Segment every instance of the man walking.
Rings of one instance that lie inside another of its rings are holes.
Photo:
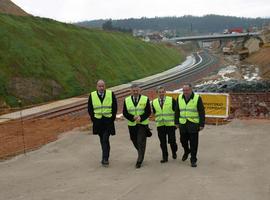
[[[152,108],[155,115],[155,119],[158,133],[158,136],[160,141],[160,145],[162,152],[162,158],[161,163],[165,163],[168,162],[167,138],[168,136],[168,142],[170,145],[172,153],[172,158],[174,159],[178,158],[176,153],[178,148],[176,143],[175,130],[176,129],[175,124],[174,118],[175,116],[175,108],[176,102],[173,98],[169,96],[165,96],[166,90],[165,92],[165,88],[161,86],[157,88],[156,93],[157,91],[158,98],[154,99],[152,104]]]
[[[151,108],[150,103],[148,97],[140,94],[140,87],[135,84],[131,86],[131,96],[129,96],[125,99],[123,109],[123,113],[124,117],[128,120],[128,126],[130,137],[131,140],[138,153],[138,156],[136,164],[136,168],[140,168],[144,159],[146,144],[146,137],[147,133],[146,133],[148,129],[149,119],[148,119],[151,114]]]
[[[180,125],[180,139],[182,146],[184,149],[184,153],[182,157],[182,161],[185,161],[188,157],[189,153],[191,153],[190,163],[191,161],[191,167],[197,167],[197,155],[199,135],[198,133],[204,128],[205,120],[205,112],[203,103],[201,97],[197,94],[193,93],[191,84],[185,84],[183,87],[183,93],[178,96],[176,108],[175,119],[176,124]]]
[[[101,164],[104,166],[108,166],[109,164],[110,148],[110,144],[109,139],[110,135],[115,135],[115,129],[114,122],[116,118],[117,108],[117,102],[115,96],[113,92],[109,90],[106,90],[105,83],[103,80],[99,80],[98,82],[97,80],[97,90],[92,92],[91,93],[89,97],[88,104],[88,112],[92,121],[93,125],[93,134],[98,135],[99,135],[101,147],[102,149],[102,157]]]

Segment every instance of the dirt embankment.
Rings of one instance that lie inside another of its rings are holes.
[[[267,48],[263,48],[259,51],[253,54],[248,58],[244,61],[250,64],[257,65],[259,67],[260,71],[260,76],[264,79],[270,79],[270,56],[269,58],[270,53],[270,49],[269,47]]]
[[[11,1],[9,0],[0,0],[0,13],[10,14],[22,16],[28,16],[29,14],[22,9]]]

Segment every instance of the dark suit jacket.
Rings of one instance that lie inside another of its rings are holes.
[[[101,119],[98,119],[94,117],[94,113],[92,101],[91,94],[90,95],[88,101],[88,112],[91,119],[93,123],[93,134],[101,134],[105,131],[110,131],[108,132],[112,135],[115,135],[115,127],[114,122],[116,118],[117,110],[117,101],[115,96],[113,92],[112,95],[112,117],[108,118],[103,116]],[[103,96],[103,98],[98,94],[99,99],[100,99],[102,103],[104,98]],[[105,95],[106,95],[106,91],[105,90],[104,97]]]

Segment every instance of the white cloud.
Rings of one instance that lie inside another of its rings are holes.
[[[115,19],[128,18],[132,17],[136,18],[140,17],[171,16],[193,15],[200,16],[207,14],[214,14],[249,17],[264,17],[269,16],[270,5],[268,0],[203,0],[188,0],[184,1],[178,0],[75,0],[31,0],[11,0],[15,3],[28,12],[34,15],[51,18],[61,21],[72,22],[85,20],[102,19],[100,18],[106,19],[110,18]]]

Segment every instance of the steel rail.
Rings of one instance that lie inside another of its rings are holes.
[[[163,84],[171,82],[182,79],[195,74],[207,68],[207,66],[210,66],[217,61],[217,58],[212,55],[211,57],[207,52],[204,52],[200,55],[194,55],[196,60],[196,63],[191,66],[187,67],[187,68],[176,73],[171,73],[167,75],[164,75],[157,79],[151,80],[144,82],[140,82],[138,83],[143,90],[151,89]],[[82,100],[81,102],[75,103],[69,105],[63,106],[39,113],[23,117],[24,120],[29,120],[29,119],[33,120],[42,119],[50,119],[60,117],[67,115],[74,115],[74,113],[82,114],[87,112],[87,100]],[[113,90],[117,98],[122,98],[128,96],[130,92],[129,93],[129,88],[128,86],[117,90]]]

